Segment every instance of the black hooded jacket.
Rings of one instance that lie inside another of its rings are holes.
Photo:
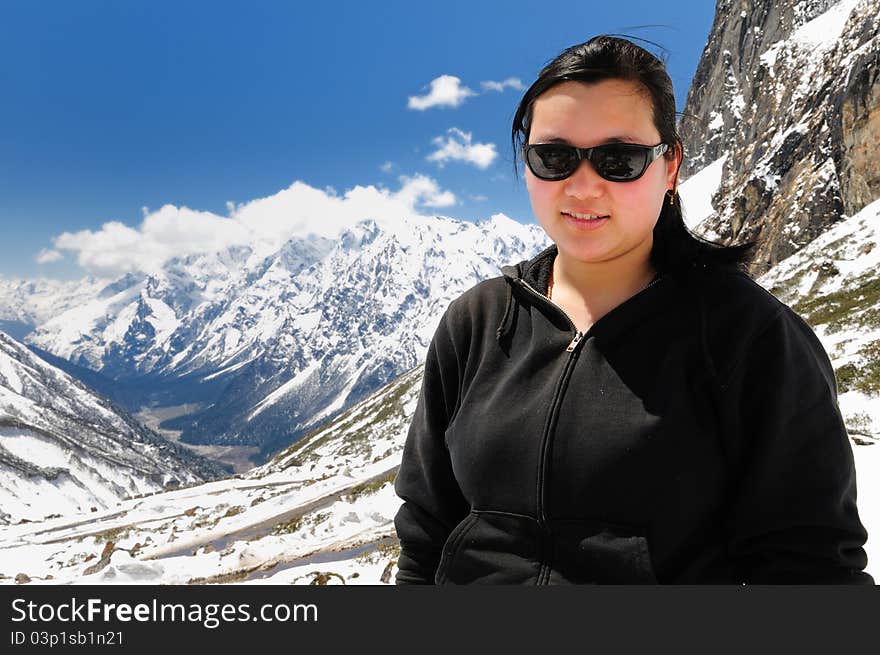
[[[403,502],[394,520],[401,546],[396,583],[612,584],[699,583],[874,583],[864,570],[866,533],[857,515],[854,458],[837,404],[834,371],[817,337],[800,317],[744,274],[700,268],[687,275],[666,274],[601,318],[582,336],[564,312],[544,295],[556,248],[552,246],[530,261],[502,268],[504,276],[482,282],[451,303],[438,326],[427,355],[423,385],[394,487]]]

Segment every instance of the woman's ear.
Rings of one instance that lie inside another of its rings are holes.
[[[674,147],[674,157],[666,159],[667,175],[667,189],[672,190],[677,189],[678,181],[678,175],[683,157],[683,148],[681,143],[677,138]]]

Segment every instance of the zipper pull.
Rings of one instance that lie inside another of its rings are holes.
[[[577,345],[581,340],[583,338],[584,334],[578,331],[566,349],[566,352],[573,352]]]

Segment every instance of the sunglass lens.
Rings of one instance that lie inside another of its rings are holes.
[[[626,181],[634,179],[643,173],[646,166],[647,152],[645,148],[634,147],[618,144],[610,144],[593,149],[591,162],[598,173],[603,177],[611,181]]]
[[[554,144],[542,144],[529,149],[527,155],[530,168],[536,176],[546,179],[560,179],[569,175],[576,169],[579,162],[576,151],[572,147]]]

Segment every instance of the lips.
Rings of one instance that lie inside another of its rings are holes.
[[[611,216],[595,211],[578,211],[570,210],[562,212],[562,213],[568,216],[581,220],[596,220],[604,218],[608,218]]]
[[[610,216],[583,212],[585,213],[570,211],[572,212],[561,212],[563,219],[576,230],[594,230],[600,228],[610,220]]]

